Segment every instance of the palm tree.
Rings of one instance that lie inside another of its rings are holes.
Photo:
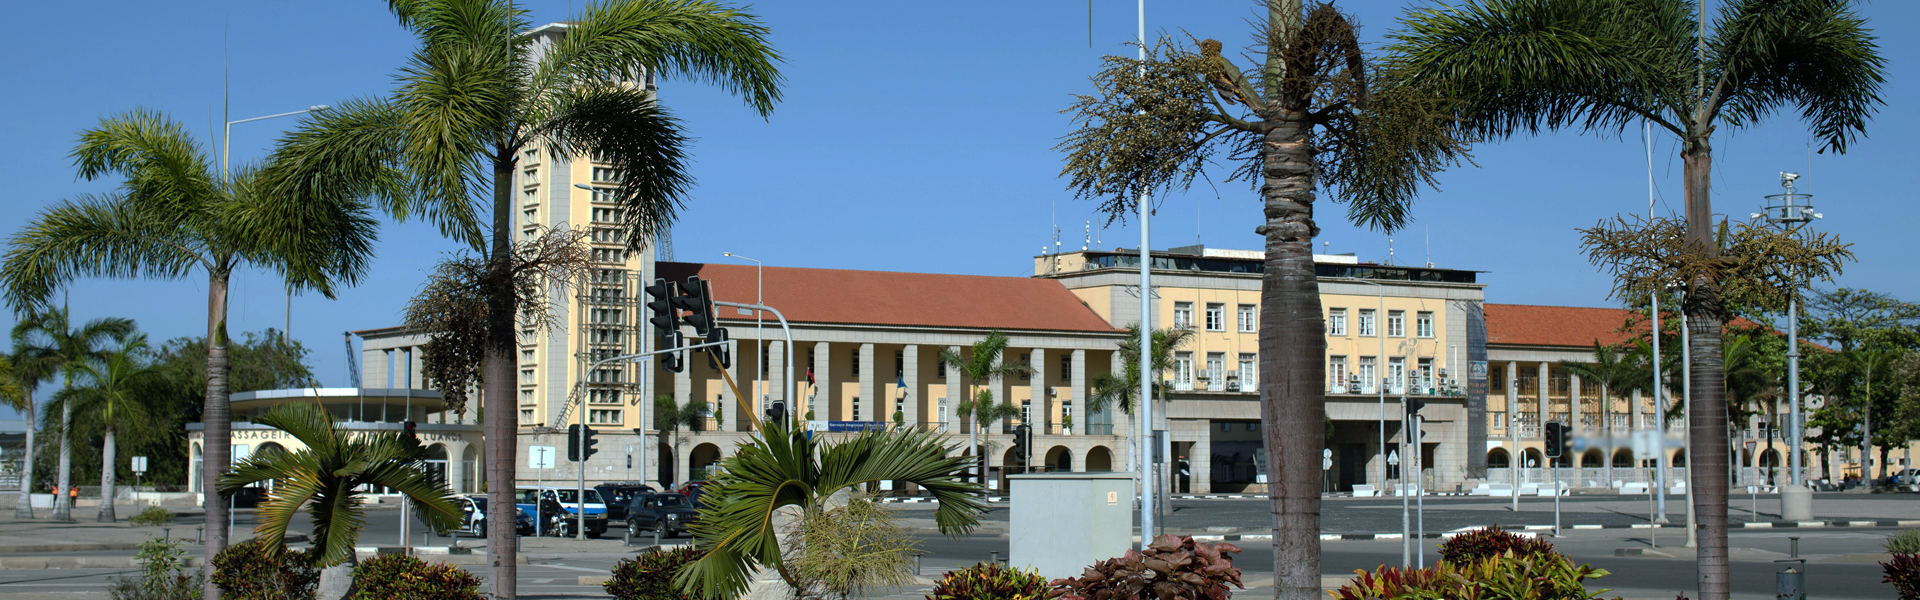
[[[1726,314],[1714,265],[1719,255],[1710,197],[1711,137],[1720,126],[1736,129],[1756,125],[1786,105],[1795,105],[1826,149],[1843,153],[1878,105],[1885,63],[1864,20],[1853,11],[1851,0],[1726,0],[1709,31],[1703,2],[1688,0],[1609,1],[1605,0],[1474,0],[1449,7],[1410,10],[1390,49],[1412,77],[1458,102],[1461,125],[1477,139],[1500,139],[1564,127],[1606,135],[1643,121],[1680,139],[1685,195],[1685,246],[1707,271],[1689,279],[1683,305],[1692,338],[1689,423],[1693,500],[1704,535],[1700,543],[1700,595],[1707,600],[1724,600],[1729,592],[1726,540],[1728,441],[1721,336]]]
[[[40,409],[35,400],[35,393],[40,384],[50,378],[52,372],[47,362],[37,359],[30,345],[18,334],[12,337],[13,352],[7,357],[9,367],[6,388],[9,392],[6,396],[6,405],[22,414],[26,423],[22,465],[20,469],[20,492],[15,514],[15,519],[30,519],[34,517],[31,501],[36,443],[36,433],[39,428]],[[19,392],[17,397],[10,392],[16,388]],[[22,332],[21,328],[17,325],[14,332]]]
[[[997,377],[1030,372],[1030,367],[1023,363],[1002,362],[1002,355],[1010,344],[1010,338],[996,329],[980,341],[973,343],[965,356],[950,349],[941,349],[938,358],[959,371],[967,385],[977,389],[954,408],[956,416],[970,419],[968,449],[976,465],[972,473],[975,483],[984,481],[987,461],[982,455],[978,438],[982,427],[1000,419],[1019,414],[1009,403],[1004,409],[995,404],[991,382]]]
[[[996,403],[991,390],[983,388],[975,391],[974,397],[962,400],[955,408],[955,413],[959,418],[967,419],[973,426],[970,430],[970,442],[975,431],[979,433],[979,446],[973,450],[978,477],[977,481],[985,481],[987,460],[984,455],[992,451],[991,430],[994,423],[1021,415],[1023,411],[1010,402],[1004,400]]]
[[[940,435],[915,428],[868,429],[833,444],[783,424],[761,423],[762,434],[742,443],[734,455],[724,459],[725,469],[703,493],[700,514],[691,527],[696,545],[709,551],[699,561],[682,569],[675,577],[675,584],[691,596],[710,599],[744,597],[756,568],[774,567],[794,589],[803,589],[782,562],[781,533],[774,519],[783,507],[798,507],[801,513],[824,504],[835,494],[884,481],[901,481],[926,489],[938,503],[934,520],[943,534],[961,536],[978,524],[980,486],[961,479],[969,459],[954,454],[959,449],[942,444]]]
[[[700,398],[690,399],[686,404],[676,404],[671,396],[661,394],[655,398],[654,409],[654,428],[659,431],[673,434],[673,448],[679,448],[679,432],[682,425],[692,431],[700,431],[710,412],[710,403]]]
[[[15,311],[42,303],[57,289],[79,276],[180,280],[199,270],[207,279],[207,390],[202,418],[204,426],[203,500],[207,516],[205,597],[217,600],[220,589],[211,583],[213,558],[228,544],[227,508],[210,484],[227,469],[230,460],[229,371],[227,320],[230,276],[243,266],[277,271],[292,290],[313,289],[331,298],[336,284],[355,283],[370,258],[375,232],[365,204],[348,195],[360,190],[333,187],[297,197],[265,193],[257,183],[262,171],[244,168],[228,178],[217,174],[209,157],[181,123],[143,109],[103,119],[97,127],[84,131],[74,155],[81,177],[88,179],[117,175],[125,178],[120,193],[109,197],[86,196],[51,207],[10,240],[10,248],[0,269],[0,292]]]
[[[47,308],[27,312],[12,331],[16,347],[20,349],[19,368],[29,372],[62,374],[64,388],[74,388],[77,373],[86,362],[99,359],[106,353],[101,349],[109,340],[120,341],[134,334],[134,325],[131,320],[122,318],[101,318],[92,320],[75,329],[71,325],[66,308]],[[72,521],[70,496],[72,455],[70,434],[74,407],[67,403],[60,411],[57,483],[59,487],[54,499],[53,520]]]
[[[1130,448],[1138,443],[1132,420],[1134,413],[1133,396],[1141,386],[1139,339],[1140,327],[1138,323],[1128,325],[1129,336],[1119,347],[1116,358],[1124,363],[1123,374],[1106,373],[1096,377],[1092,383],[1087,405],[1089,413],[1103,412],[1116,408],[1128,415],[1127,435]],[[1153,353],[1150,360],[1154,371],[1149,380],[1156,382],[1156,390],[1162,372],[1172,369],[1174,351],[1183,346],[1195,336],[1196,332],[1189,328],[1156,329],[1152,334]],[[1138,450],[1128,452],[1127,463],[1130,469]],[[1163,390],[1157,402],[1165,402]]]
[[[100,424],[103,430],[101,483],[102,499],[97,518],[98,522],[113,522],[117,520],[113,504],[117,461],[116,452],[116,432],[120,426],[135,423],[145,418],[148,412],[136,393],[144,382],[160,375],[158,368],[146,362],[148,347],[145,335],[135,333],[120,342],[120,347],[74,365],[71,370],[82,380],[58,392],[49,408],[57,407],[65,413],[70,412]]]
[[[744,97],[749,106],[764,118],[780,98],[779,55],[765,42],[769,31],[748,13],[703,0],[615,0],[587,5],[584,13],[560,25],[566,34],[556,42],[531,34],[524,12],[501,0],[389,0],[391,11],[420,41],[393,97],[356,100],[304,120],[303,129],[285,139],[276,153],[297,166],[275,182],[276,188],[303,194],[341,187],[391,197],[388,210],[397,216],[419,213],[433,219],[444,233],[485,252],[489,259],[487,349],[481,373],[490,456],[515,456],[518,410],[514,406],[517,307],[510,274],[517,213],[512,180],[524,149],[541,148],[559,160],[596,157],[625,174],[613,197],[623,206],[630,243],[635,250],[669,229],[692,181],[685,170],[685,138],[678,123],[641,83],[660,73],[703,79]],[[489,556],[499,597],[515,597],[514,536],[509,522],[489,532]],[[493,461],[489,481],[514,481],[512,461]],[[495,486],[491,501],[501,507],[513,503],[511,486]],[[485,229],[472,201],[480,196],[492,200]],[[386,176],[394,169],[409,176],[404,182]]]
[[[1630,356],[1619,347],[1602,345],[1596,340],[1594,344],[1593,362],[1561,361],[1560,366],[1588,383],[1596,383],[1600,385],[1603,436],[1610,441],[1614,436],[1611,427],[1611,408],[1614,393],[1627,393],[1638,388],[1642,374]],[[1613,458],[1609,448],[1609,455],[1603,458],[1603,479],[1607,485],[1612,486],[1611,464]]]
[[[257,509],[259,523],[254,530],[256,539],[281,540],[299,509],[304,506],[314,526],[310,539],[322,573],[321,598],[336,598],[344,591],[355,556],[354,548],[366,519],[362,496],[372,487],[390,488],[412,499],[418,517],[438,532],[455,527],[463,516],[455,495],[440,478],[429,473],[420,444],[401,433],[361,434],[338,428],[331,414],[317,404],[295,403],[276,406],[253,421],[287,433],[306,447],[298,450],[252,454],[218,479],[217,490],[224,495],[261,482],[275,482],[271,491]],[[269,544],[269,552],[281,551],[281,544]]]

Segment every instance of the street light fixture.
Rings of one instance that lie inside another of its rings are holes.
[[[221,142],[221,175],[223,182],[230,182],[230,148],[231,128],[234,124],[258,121],[330,110],[331,106],[323,104],[313,105],[306,109],[238,120],[227,121],[223,128],[223,138]],[[290,284],[287,289],[285,321],[283,325],[283,334],[290,342],[291,299],[292,291]]]
[[[1811,495],[1804,485],[1802,469],[1802,446],[1804,438],[1804,427],[1799,386],[1798,311],[1798,292],[1800,283],[1796,279],[1793,283],[1788,314],[1789,342],[1786,355],[1789,365],[1787,384],[1790,402],[1789,429],[1790,480],[1791,489],[1783,490],[1783,518],[1790,520],[1811,518]],[[1755,213],[1754,218],[1763,218],[1770,224],[1792,235],[1813,220],[1824,217],[1813,209],[1811,194],[1797,193],[1794,183],[1799,177],[1798,173],[1782,172],[1779,179],[1785,193],[1765,196],[1767,203],[1763,213]]]

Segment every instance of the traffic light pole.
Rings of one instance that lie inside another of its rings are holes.
[[[582,405],[578,411],[577,419],[578,427],[575,432],[575,442],[579,450],[579,460],[576,464],[577,478],[576,501],[576,525],[575,530],[576,540],[586,540],[586,535],[584,491],[585,491],[585,467],[589,454],[586,442],[587,422],[586,414],[587,410],[584,406],[585,399],[583,394]]]
[[[763,304],[752,304],[721,301],[715,300],[714,305],[761,311],[773,314],[779,323],[786,341],[785,363],[786,375],[781,391],[781,398],[789,414],[799,414],[794,408],[797,392],[789,394],[789,390],[798,390],[798,384],[795,380],[795,367],[796,358],[793,338],[789,324],[781,312]],[[756,340],[756,347],[764,340]]]

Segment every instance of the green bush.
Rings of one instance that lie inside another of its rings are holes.
[[[1920,554],[1908,553],[1898,553],[1890,561],[1881,563],[1885,576],[1883,582],[1895,585],[1899,600],[1920,600]]]
[[[355,566],[353,571],[355,592],[350,600],[482,600],[478,589],[481,580],[457,566],[441,564],[429,564],[415,557],[397,554],[386,554],[374,557]]]
[[[1059,592],[1050,589],[1047,581],[1035,571],[1023,571],[1006,567],[993,563],[982,562],[961,570],[951,571],[938,581],[926,595],[929,600],[1042,600],[1056,596]]]
[[[1520,536],[1505,531],[1497,525],[1454,536],[1440,544],[1438,550],[1442,560],[1459,564],[1464,564],[1506,554],[1510,551],[1521,558],[1554,553],[1552,544],[1537,539]]]
[[[1551,552],[1527,556],[1511,551],[1498,556],[1462,564],[1444,560],[1427,569],[1405,569],[1383,566],[1374,572],[1358,571],[1355,578],[1331,595],[1336,600],[1430,600],[1449,599],[1472,600],[1589,600],[1608,590],[1589,592],[1584,588],[1584,581],[1607,575],[1607,571],[1584,565],[1575,565],[1565,556]]]
[[[157,538],[144,541],[137,557],[145,567],[141,577],[115,577],[111,579],[109,592],[112,600],[192,600],[201,596],[202,592],[197,570],[190,568],[186,554],[179,543]]]
[[[132,524],[138,526],[164,526],[170,524],[175,516],[169,511],[158,506],[149,505],[130,518]]]
[[[631,558],[623,559],[612,569],[612,577],[602,585],[607,593],[619,600],[694,600],[690,596],[683,594],[673,583],[674,577],[681,568],[698,560],[705,555],[705,550],[697,550],[688,545],[669,550],[650,551]]]
[[[1242,550],[1230,543],[1206,544],[1195,542],[1191,536],[1160,535],[1144,552],[1130,550],[1122,557],[1106,560],[1089,567],[1081,577],[1056,580],[1053,585],[1061,589],[1066,599],[1095,600],[1145,598],[1198,600],[1205,599],[1221,600],[1231,595],[1231,587],[1241,587],[1240,570],[1232,565],[1232,554]]]
[[[1920,554],[1920,530],[1909,529],[1901,531],[1887,539],[1884,545],[1886,552],[1894,554]]]
[[[231,545],[214,557],[213,583],[221,589],[225,600],[308,600],[312,598],[319,579],[319,571],[315,566],[315,558],[306,552],[288,549],[277,543],[257,539]]]

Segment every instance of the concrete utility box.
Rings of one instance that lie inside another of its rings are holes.
[[[1048,579],[1081,575],[1084,569],[1096,562],[1124,554],[1133,545],[1133,490],[1135,485],[1132,473],[1053,473],[1010,476],[1010,549],[1009,566],[1035,570]]]

